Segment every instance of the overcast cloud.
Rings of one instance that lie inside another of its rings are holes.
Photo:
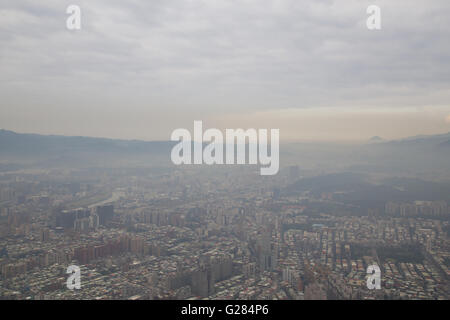
[[[206,126],[249,127],[281,127],[281,138],[296,140],[320,138],[365,139],[373,135],[395,138],[407,135],[450,131],[450,2],[446,0],[205,0],[73,0],[69,1],[53,0],[30,1],[1,0],[0,8],[0,127],[23,132],[147,139],[168,139],[173,129],[180,127],[191,128],[193,119],[206,120]],[[371,4],[380,5],[382,12],[382,31],[369,31],[366,27],[366,7]],[[77,31],[66,30],[66,7],[71,4],[80,5],[82,12],[82,29]]]

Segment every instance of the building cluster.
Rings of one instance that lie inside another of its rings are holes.
[[[216,174],[175,171],[166,174],[130,175],[126,171],[109,175],[90,173],[76,177],[82,181],[62,184],[31,175],[2,180],[0,190],[0,297],[4,299],[292,299],[449,299],[450,267],[448,204],[443,201],[387,202],[381,215],[379,209],[355,215],[342,209],[323,209],[323,204],[334,205],[333,196],[285,196],[278,190],[298,172],[291,168],[287,177],[266,180],[250,170],[226,171]],[[381,290],[372,290],[367,287],[367,267],[377,264],[381,271]],[[81,289],[68,289],[66,283],[69,276],[67,269],[71,264],[81,268]]]

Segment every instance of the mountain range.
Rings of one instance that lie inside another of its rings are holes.
[[[401,172],[417,173],[426,172],[433,172],[434,176],[450,175],[450,133],[435,135],[423,135],[396,140],[384,140],[378,137],[371,139],[365,144],[353,145],[317,143],[298,143],[280,144],[280,157],[281,165],[297,164],[306,168],[319,168],[325,170],[338,170],[361,172],[371,172],[391,174]],[[47,135],[18,133],[12,131],[0,129],[0,171],[9,170],[24,164],[42,167],[68,166],[72,167],[81,165],[85,166],[124,165],[132,166],[138,163],[151,164],[171,164],[170,159],[171,149],[177,142],[167,141],[119,140],[115,139],[74,136]]]

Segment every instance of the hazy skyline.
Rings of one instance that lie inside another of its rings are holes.
[[[365,140],[376,134],[389,140],[420,134],[436,134],[450,131],[450,28],[450,3],[444,0],[422,1],[353,0],[319,1],[283,0],[177,0],[155,1],[83,0],[5,1],[0,5],[0,128],[24,132],[151,140],[168,140],[172,131],[179,127],[192,128],[193,120],[203,120],[207,127],[228,128],[280,128],[280,140]],[[366,7],[371,4],[380,5],[382,12],[382,31],[369,31],[366,27]],[[72,4],[80,5],[82,12],[82,29],[77,31],[66,30],[66,8]]]

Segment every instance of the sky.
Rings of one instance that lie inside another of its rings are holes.
[[[393,139],[422,134],[450,132],[450,2],[446,0],[154,0],[145,1],[128,0],[1,0],[0,5],[0,128],[21,132],[167,141],[175,128],[193,129],[193,120],[202,120],[205,128],[279,128],[281,141],[326,140],[366,140],[375,135],[388,139]],[[66,29],[68,5],[78,5],[81,9],[81,30]],[[381,30],[367,30],[368,5],[378,5],[381,9]]]

